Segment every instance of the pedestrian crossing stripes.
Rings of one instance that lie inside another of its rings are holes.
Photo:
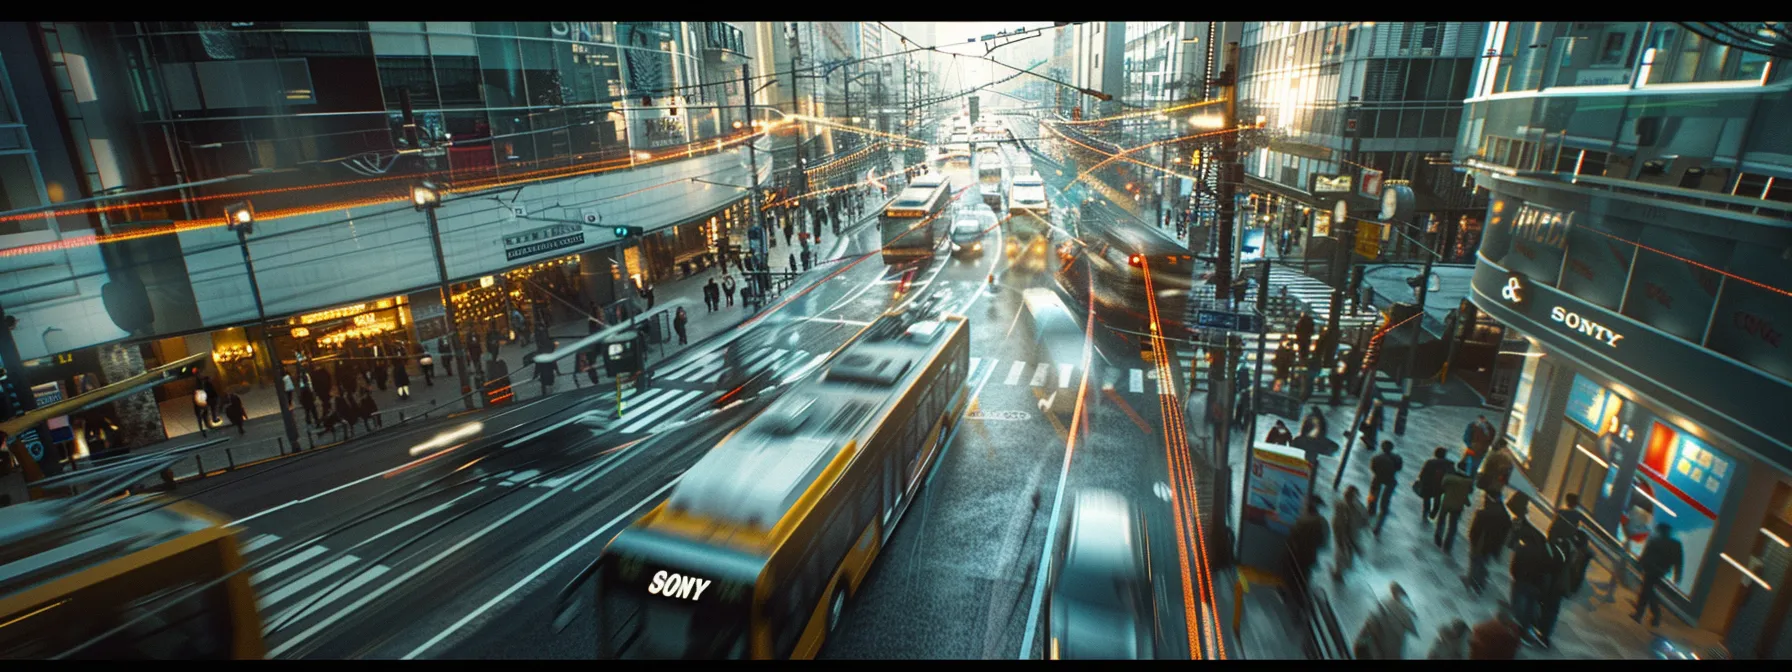
[[[306,618],[331,605],[345,596],[359,594],[362,587],[389,572],[390,568],[383,565],[365,563],[363,558],[353,554],[343,554],[327,561],[319,560],[332,550],[321,545],[313,544],[294,555],[252,574],[250,581],[257,591],[258,610],[263,614],[264,634],[271,634],[276,627]],[[259,551],[279,541],[280,536],[261,533],[240,546],[245,555]]]
[[[691,384],[717,384],[727,372],[729,365],[721,349],[675,365],[665,370],[657,372],[653,379],[657,382],[665,382]],[[759,350],[746,355],[737,363],[738,368],[748,376],[755,376],[768,372],[779,374],[798,368],[814,355],[805,351],[781,349]]]

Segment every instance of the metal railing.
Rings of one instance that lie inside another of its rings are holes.
[[[1314,585],[1309,576],[1291,570],[1284,572],[1284,577],[1289,583],[1289,589],[1295,598],[1292,602],[1299,611],[1294,616],[1302,631],[1302,651],[1310,660],[1353,660],[1350,642],[1339,622],[1329,597],[1323,588]],[[1289,568],[1299,567],[1290,548],[1287,558]]]

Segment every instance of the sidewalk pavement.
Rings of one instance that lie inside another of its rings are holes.
[[[1434,524],[1422,518],[1422,501],[1410,487],[1434,447],[1446,447],[1452,460],[1462,457],[1462,430],[1478,415],[1496,413],[1476,407],[1435,406],[1412,411],[1405,437],[1393,436],[1391,408],[1381,438],[1393,440],[1404,463],[1391,501],[1393,508],[1380,537],[1366,531],[1363,550],[1342,584],[1329,578],[1333,557],[1329,538],[1312,573],[1314,585],[1328,594],[1348,647],[1394,580],[1400,583],[1412,598],[1419,633],[1406,641],[1405,658],[1424,659],[1439,629],[1458,617],[1474,626],[1494,616],[1510,591],[1510,550],[1489,564],[1489,586],[1483,595],[1476,596],[1460,582],[1467,570],[1467,529],[1480,495],[1462,517],[1453,551],[1447,555],[1433,542]],[[1654,631],[1627,618],[1635,597],[1634,587],[1615,592],[1612,576],[1600,559],[1594,562],[1581,593],[1564,602],[1549,650],[1526,645],[1519,653],[1520,659],[1649,659],[1652,637],[1659,633],[1703,649],[1721,638],[1670,618]],[[1247,658],[1272,659],[1302,658],[1303,625],[1295,623],[1277,591],[1261,587],[1246,593],[1243,632],[1237,633]],[[1329,520],[1344,488],[1355,484],[1366,496],[1370,479],[1369,457],[1359,438],[1355,445],[1319,459],[1316,493],[1324,503],[1322,513]],[[1331,407],[1319,401],[1334,440],[1341,442],[1356,412],[1353,402]],[[1541,529],[1548,529],[1553,506],[1536,500],[1534,488],[1516,473],[1503,498],[1510,499],[1514,487],[1534,495],[1529,517]],[[1235,466],[1232,493],[1243,490],[1243,441],[1235,438],[1231,460]],[[1354,450],[1338,490],[1331,487],[1343,451]],[[1265,436],[1277,417],[1266,415],[1259,419],[1258,436]],[[1230,569],[1224,579],[1216,576],[1213,583],[1227,593],[1233,585]],[[1207,433],[1205,425],[1190,431]]]
[[[240,431],[225,420],[213,425],[202,438],[189,400],[175,399],[162,402],[162,414],[169,440],[133,450],[133,456],[223,438],[228,442],[205,449],[173,466],[176,479],[183,481],[291,454],[271,383],[241,393],[249,417]],[[473,411],[467,411],[460,399],[459,375],[444,375],[442,363],[437,361],[433,386],[428,384],[414,358],[409,363],[411,398],[400,401],[389,381],[387,390],[372,389],[385,428],[396,428],[401,422],[482,412],[482,404],[475,394]],[[688,299],[687,342],[695,344],[732,329],[756,312],[748,308],[736,294],[735,305],[712,313],[703,308],[702,287],[712,276],[720,282],[721,269],[712,269],[655,284],[655,308],[643,312],[643,318],[664,308],[673,299]],[[517,343],[503,343],[497,354],[511,370],[515,404],[542,397],[540,385],[534,381],[534,366],[525,360],[537,350]],[[562,303],[554,302],[557,321],[551,323],[549,333],[560,344],[589,335],[585,315],[565,316],[569,309]],[[837,236],[824,227],[823,246],[815,248],[821,260],[838,259],[852,233],[875,220],[875,213],[869,213]],[[304,450],[332,446],[343,440],[305,425],[304,410],[294,405]],[[556,394],[593,388],[586,376],[574,374],[574,359],[558,362],[560,373],[554,387]],[[688,346],[679,346],[675,333],[668,332],[664,343],[648,346],[645,364],[649,367],[676,356]],[[0,479],[0,494],[9,495],[13,503],[29,500],[21,472]],[[794,292],[834,269],[832,265],[815,268],[792,286]],[[786,249],[780,241],[770,265],[773,271],[786,272],[787,260],[776,253]],[[598,387],[613,390],[614,378],[601,373]],[[368,436],[363,426],[357,428],[356,438]],[[491,352],[483,355],[489,371]]]

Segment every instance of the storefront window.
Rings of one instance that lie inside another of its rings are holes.
[[[1658,523],[1668,523],[1683,546],[1684,562],[1682,574],[1674,585],[1682,595],[1691,595],[1714,536],[1718,515],[1723,509],[1724,499],[1736,469],[1735,461],[1692,435],[1659,421],[1653,421],[1635,481],[1633,495],[1624,523],[1629,551],[1639,558],[1648,532]],[[1645,538],[1638,541],[1638,532]]]
[[[1508,417],[1505,435],[1508,447],[1521,464],[1528,464],[1531,453],[1530,410],[1536,380],[1540,372],[1542,352],[1530,352],[1525,356],[1516,388],[1511,412]],[[1542,373],[1547,373],[1547,369],[1543,369]]]

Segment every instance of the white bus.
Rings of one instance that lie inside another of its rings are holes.
[[[978,165],[977,175],[980,193],[984,202],[998,213],[1003,210],[1004,200],[1007,189],[1008,172],[1006,163],[1000,150],[979,152],[977,157]]]

